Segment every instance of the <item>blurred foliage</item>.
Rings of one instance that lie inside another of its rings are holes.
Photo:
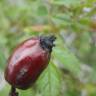
[[[46,69],[41,75],[40,77],[31,89],[25,91],[19,90],[18,91],[20,92],[20,96],[70,96],[96,96],[96,0],[0,0],[0,71],[3,71],[7,62],[7,60],[10,55],[16,46],[21,42],[29,38],[34,36],[47,35],[54,34],[57,38],[56,42],[56,47],[54,47],[50,64],[49,65]],[[0,89],[0,96],[4,96],[8,95],[10,88],[8,84],[4,84],[7,85],[2,89]]]

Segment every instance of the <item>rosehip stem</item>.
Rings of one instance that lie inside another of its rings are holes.
[[[10,91],[9,96],[19,96],[18,93],[17,91],[16,93],[16,88],[12,86],[11,89],[11,93]]]

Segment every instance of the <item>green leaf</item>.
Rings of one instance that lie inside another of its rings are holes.
[[[77,3],[78,5],[80,2],[80,0],[53,0],[50,2],[56,5],[67,5],[65,6],[75,5],[75,7]]]
[[[63,66],[63,67],[71,72],[75,75],[77,75],[75,76],[79,75],[80,71],[80,64],[81,64],[77,57],[66,47],[64,46],[65,47],[61,47],[58,45],[60,47],[55,47],[54,50],[54,55],[55,59],[57,59]],[[60,42],[61,44],[60,45],[64,43]]]
[[[48,13],[47,8],[43,5],[42,5],[38,7],[37,12],[38,16],[46,16]]]
[[[18,92],[20,96],[35,96],[35,92],[34,94],[33,90],[29,89],[28,90],[24,91],[26,90],[19,90]]]
[[[5,64],[6,64],[6,60],[3,50],[2,51],[0,47],[0,67],[1,69],[4,68]]]
[[[8,96],[9,95],[10,87],[7,83],[1,91],[0,89],[0,95],[3,96]]]
[[[59,71],[56,67],[55,65],[50,63],[46,70],[45,69],[45,73],[44,71],[43,73],[37,82],[37,93],[38,93],[42,94],[39,96],[58,96],[60,92],[61,81],[60,77],[61,79],[59,72]]]

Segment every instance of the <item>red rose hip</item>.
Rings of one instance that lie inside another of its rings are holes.
[[[15,49],[13,53],[10,57],[8,61],[8,62],[5,72],[5,78],[7,82],[8,80],[8,83],[12,85],[13,90],[14,88],[25,89],[29,88],[37,79],[41,73],[47,66],[49,62],[51,53],[52,51],[52,47],[54,46],[53,42],[54,42],[56,38],[53,36],[46,36],[44,37],[43,36],[39,37],[31,38],[27,40],[22,43]]]

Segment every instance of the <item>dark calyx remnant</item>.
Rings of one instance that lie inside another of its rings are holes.
[[[56,37],[52,35],[50,36],[41,36],[40,39],[40,43],[42,48],[44,49],[48,49],[50,53],[51,51],[52,53],[52,47],[56,46],[54,44],[54,42],[56,38]]]
[[[16,88],[12,86],[11,89],[11,93],[10,91],[9,96],[18,96],[18,93],[16,92]]]

